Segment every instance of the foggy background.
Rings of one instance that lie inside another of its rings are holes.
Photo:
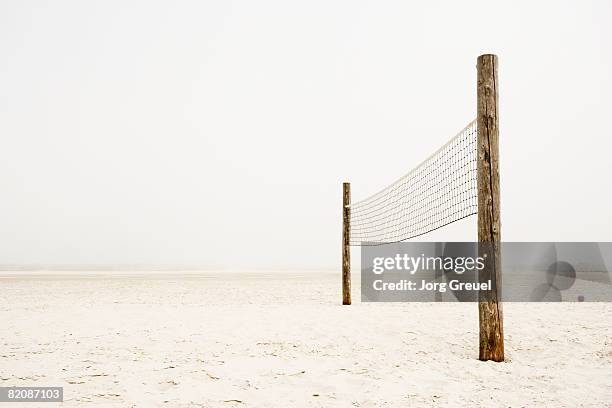
[[[461,130],[476,114],[476,57],[485,52],[499,55],[502,235],[505,241],[612,241],[610,174],[612,67],[612,6],[606,1],[407,2],[403,1],[261,1],[52,1],[2,1],[0,5],[0,266],[168,266],[219,269],[331,269],[340,267],[341,181],[351,181],[354,202],[371,194],[403,175]],[[426,236],[426,240],[476,240],[475,216]]]

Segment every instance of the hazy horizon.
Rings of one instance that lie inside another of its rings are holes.
[[[0,139],[0,183],[4,195],[0,201],[0,268],[23,265],[188,265],[225,270],[333,269],[340,266],[341,182],[351,181],[354,202],[379,190],[417,165],[476,117],[476,56],[487,52],[499,55],[502,240],[513,241],[612,241],[607,176],[611,173],[609,115],[612,109],[611,3],[603,1],[567,2],[432,2],[417,5],[398,1],[373,2],[315,1],[304,3],[267,0],[259,2],[156,2],[4,1],[0,6]],[[432,241],[470,241],[476,238],[474,216],[421,238]]]

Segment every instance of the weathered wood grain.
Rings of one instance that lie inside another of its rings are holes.
[[[342,209],[343,217],[342,244],[342,301],[343,305],[351,305],[351,281],[350,258],[350,197],[350,183],[345,182],[343,185],[343,205]]]
[[[504,361],[503,317],[501,299],[501,262],[499,246],[501,242],[499,169],[499,152],[497,55],[486,54],[478,57],[477,62],[477,121],[478,137],[477,141],[478,159],[477,179],[478,183],[478,239],[481,244],[481,256],[486,253],[485,269],[478,274],[481,282],[492,281],[492,289],[479,299],[479,360]]]

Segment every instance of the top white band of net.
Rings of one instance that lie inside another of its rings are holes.
[[[418,166],[392,184],[372,196],[350,205],[350,245],[373,245],[403,241],[425,234],[478,212],[477,177],[477,130],[476,121],[472,121],[458,134]]]

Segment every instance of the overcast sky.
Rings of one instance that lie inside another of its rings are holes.
[[[497,2],[317,1],[14,1],[0,2],[0,264],[183,265],[230,269],[335,268],[340,266],[341,181],[351,181],[354,201],[391,183],[434,151],[476,117],[476,57],[485,52],[499,55],[502,228],[504,241],[612,241],[610,174],[612,91],[612,7],[608,1],[515,1]],[[476,240],[475,217],[428,236],[432,240]]]

